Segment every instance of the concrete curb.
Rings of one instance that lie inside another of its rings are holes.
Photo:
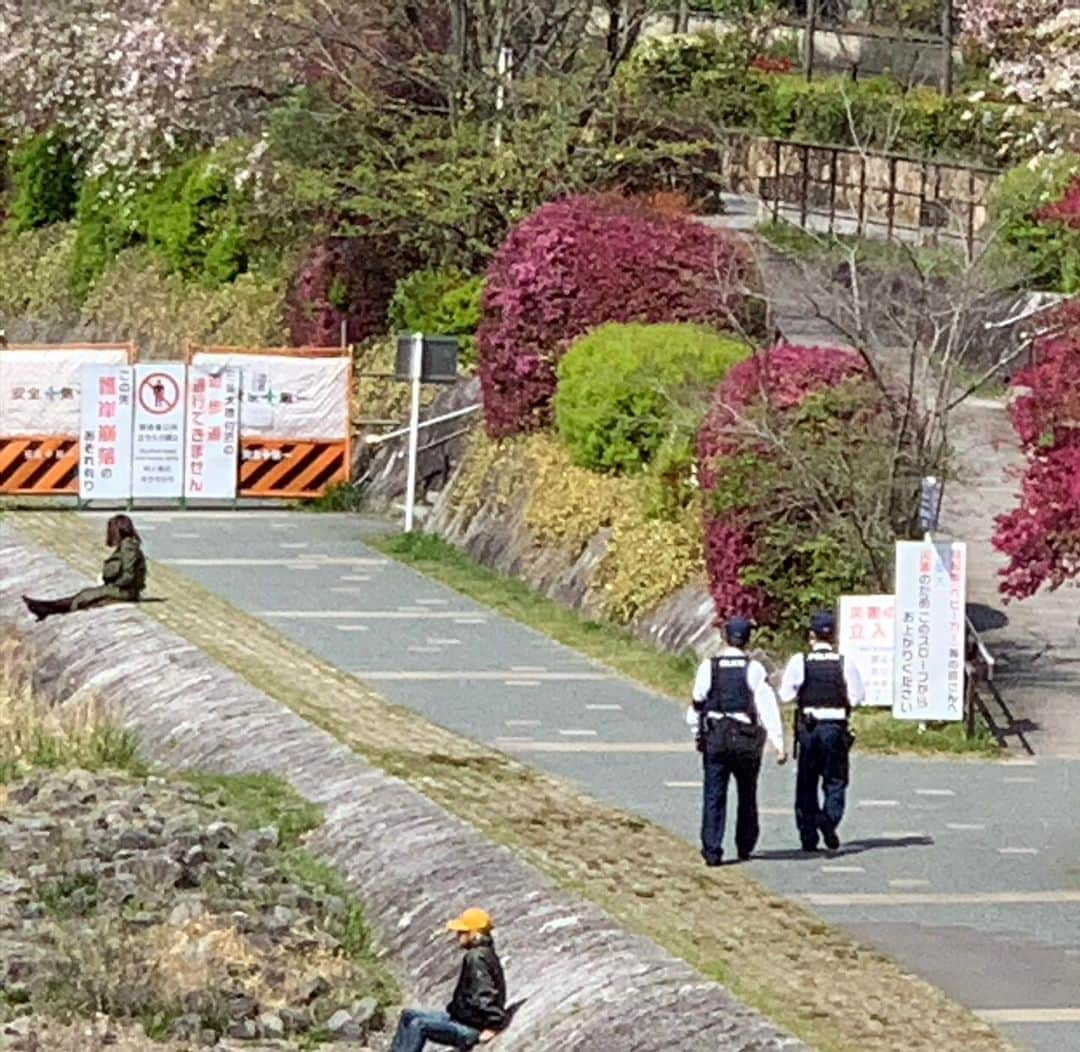
[[[672,1052],[680,1050],[767,1052],[805,1048],[722,989],[648,940],[628,933],[599,908],[556,889],[546,878],[402,782],[379,771],[331,737],[220,666],[195,647],[131,606],[117,606],[33,624],[21,604],[21,594],[65,595],[89,583],[64,563],[0,527],[0,618],[32,652],[34,691],[55,705],[95,698],[111,707],[122,724],[138,735],[147,757],[166,768],[276,774],[325,810],[326,822],[310,846],[340,867],[366,906],[371,923],[407,985],[423,1004],[440,1006],[447,1000],[458,961],[442,929],[446,919],[470,904],[482,904],[494,914],[512,1000],[525,999],[512,1027],[497,1040],[496,1049],[544,1052]]]

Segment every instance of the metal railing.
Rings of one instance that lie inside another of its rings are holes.
[[[1025,733],[1036,728],[1029,720],[1017,720],[994,681],[996,662],[969,618],[967,618],[967,632],[965,718],[966,734],[969,739],[974,738],[977,730],[977,720],[981,716],[988,729],[1000,746],[1006,749],[1010,738],[1015,738],[1028,755],[1035,755]],[[999,711],[992,711],[992,705]]]

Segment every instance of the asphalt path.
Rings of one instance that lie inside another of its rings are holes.
[[[365,546],[364,539],[388,527],[355,517],[278,511],[188,512],[136,515],[150,558],[162,561],[403,706],[443,726],[575,784],[597,799],[647,818],[697,844],[701,767],[678,706],[520,624],[512,622]],[[799,852],[792,811],[794,768],[778,768],[767,753],[760,789],[763,835],[750,871],[763,882],[892,957],[1000,1027],[1020,1045],[1041,1052],[1080,1052],[1080,835],[1075,818],[1080,801],[1080,761],[1042,759],[1008,762],[854,756],[849,810],[839,852],[808,857]]]

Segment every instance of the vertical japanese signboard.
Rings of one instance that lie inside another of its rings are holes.
[[[895,656],[893,713],[896,718],[924,721],[961,720],[964,712],[964,657],[966,585],[966,545],[959,542],[898,542],[896,550],[896,577]]]
[[[131,443],[133,412],[134,368],[130,366],[96,365],[82,365],[80,373],[80,422],[79,495],[81,500],[127,500],[130,495],[132,478]]]
[[[178,499],[183,495],[184,429],[186,384],[186,368],[183,364],[142,364],[135,367],[134,427],[132,445],[132,498]]]
[[[893,703],[895,600],[892,595],[841,596],[838,639],[838,651],[855,664],[864,682],[866,693],[865,705],[891,707]]]
[[[190,499],[230,499],[235,498],[239,455],[240,372],[235,367],[221,367],[216,370],[207,370],[192,365],[189,371],[187,394],[187,429],[185,447],[185,496]]]

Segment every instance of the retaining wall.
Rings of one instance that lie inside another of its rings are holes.
[[[28,544],[0,524],[0,620],[30,649],[36,694],[54,704],[101,700],[139,737],[147,757],[163,767],[233,773],[265,772],[279,776],[325,810],[326,822],[309,846],[340,867],[364,903],[372,926],[393,957],[403,981],[421,1003],[438,1006],[448,1000],[458,955],[442,928],[446,919],[470,904],[482,904],[494,914],[512,1000],[525,1000],[512,1026],[491,1048],[543,1052],[707,1052],[792,1050],[804,1047],[688,966],[645,939],[626,932],[598,908],[556,889],[544,876],[402,782],[379,771],[329,736],[210,660],[202,652],[133,606],[116,606],[33,624],[19,596],[66,594],[89,583],[60,560]]]

